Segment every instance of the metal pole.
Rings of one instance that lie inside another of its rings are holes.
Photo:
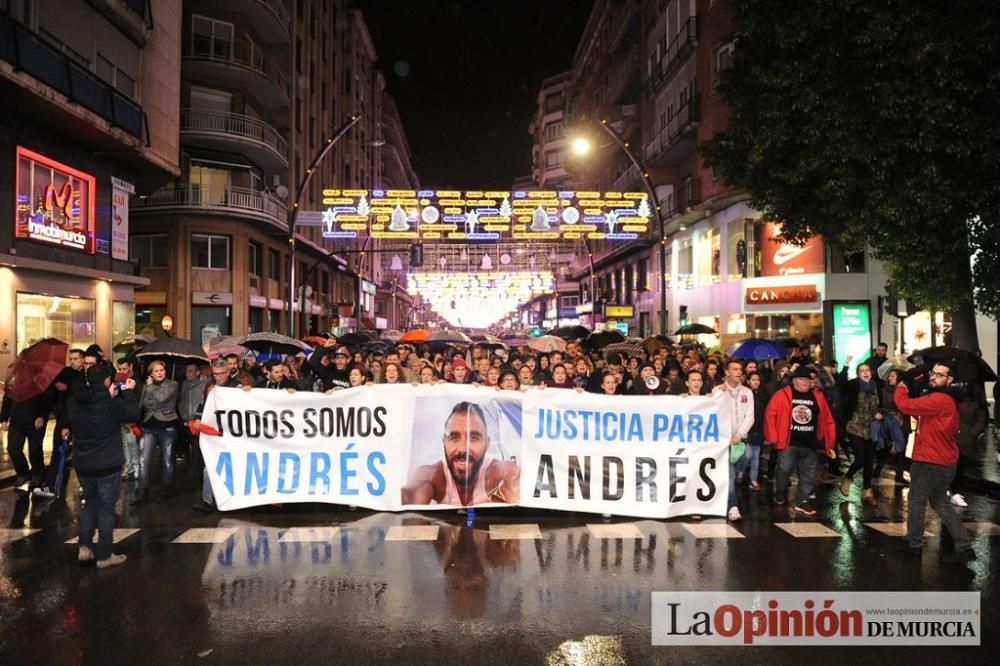
[[[661,334],[667,335],[666,271],[665,266],[665,229],[663,217],[653,184],[645,167],[639,157],[630,150],[629,145],[620,134],[608,125],[607,120],[600,120],[599,125],[615,142],[619,146],[639,172],[650,200],[650,204],[655,212],[656,220],[659,230],[660,254],[660,305],[659,328]]]
[[[319,151],[311,162],[294,193],[292,206],[288,223],[289,267],[287,332],[289,337],[295,337],[295,326],[294,305],[297,301],[295,285],[296,267],[295,255],[296,251],[295,227],[302,197],[305,193],[319,164],[329,153],[333,147],[361,118],[361,114],[356,114],[340,127]]]

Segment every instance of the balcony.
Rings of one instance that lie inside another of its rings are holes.
[[[236,217],[261,221],[282,229],[287,229],[288,213],[286,206],[267,193],[246,188],[228,187],[213,187],[194,184],[183,184],[162,189],[145,196],[140,196],[133,199],[132,208],[135,214],[159,212],[181,212]]]
[[[212,9],[221,13],[239,15],[246,20],[262,43],[269,45],[290,44],[290,14],[283,0],[212,0],[211,5]]]
[[[694,153],[697,141],[697,129],[699,117],[699,96],[694,96],[685,103],[680,109],[652,139],[645,144],[644,153],[646,164],[653,167],[674,166],[689,157]]]
[[[145,135],[145,118],[140,106],[125,97],[109,84],[99,79],[88,70],[44,42],[22,25],[0,15],[0,59],[10,63],[16,72],[24,72],[67,98],[70,102],[83,107],[108,122],[112,127],[121,129],[136,139],[142,139]],[[91,139],[94,127],[85,122],[78,137],[82,140]],[[42,116],[47,122],[53,122],[54,111],[50,106],[44,109]],[[29,105],[18,105],[26,112],[33,112]],[[68,122],[76,118],[60,119]]]
[[[252,96],[260,107],[272,112],[288,111],[290,96],[290,86],[285,74],[277,62],[269,57],[258,45],[245,39],[225,40],[215,40],[198,35],[185,38],[183,53],[184,76],[229,88],[239,88]]]
[[[266,172],[274,172],[288,167],[288,146],[286,140],[272,127],[266,123],[248,116],[230,113],[186,109],[181,112],[180,127],[181,141],[186,144],[223,151],[238,152],[246,157]]]
[[[640,75],[639,48],[637,44],[613,66],[608,86],[608,99],[615,104],[627,104],[636,102],[640,88]]]
[[[628,192],[643,191],[645,187],[637,170],[633,165],[630,165],[613,183],[610,191],[619,192]]]
[[[656,70],[647,77],[645,84],[647,94],[652,94],[660,90],[686,61],[695,54],[698,42],[697,31],[697,21],[696,16],[692,16],[686,21],[684,26],[669,44],[666,54],[662,57]]]
[[[692,178],[684,182],[672,193],[666,196],[660,203],[664,218],[673,221],[675,217],[688,215],[695,212],[695,210],[703,201],[700,178]]]

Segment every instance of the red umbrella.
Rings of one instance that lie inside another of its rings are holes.
[[[398,342],[413,342],[418,343],[423,342],[431,335],[431,331],[422,329],[415,329],[404,333],[398,340]]]
[[[7,391],[14,402],[23,402],[46,391],[52,382],[65,366],[68,349],[68,345],[54,338],[46,338],[24,349],[17,358],[7,380]]]

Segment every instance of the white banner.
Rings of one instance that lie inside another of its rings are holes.
[[[524,393],[455,385],[376,385],[324,394],[267,390],[214,389],[204,410],[201,445],[218,507],[224,511],[271,503],[323,502],[389,510],[519,505],[550,509],[662,518],[690,514],[725,515],[729,478],[728,447],[730,425],[720,397],[605,397],[557,389],[535,390]]]
[[[113,259],[125,261],[129,260],[129,197],[135,191],[132,183],[112,177],[112,213],[111,236],[111,254]]]

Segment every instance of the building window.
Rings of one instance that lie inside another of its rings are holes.
[[[45,338],[55,338],[69,344],[70,348],[85,348],[96,341],[96,308],[94,299],[49,296],[29,293],[18,293],[16,299],[16,354],[25,348]]]
[[[54,35],[43,28],[39,29],[40,36],[51,46],[63,53],[71,59],[84,67],[89,69],[90,65],[90,59],[61,41]]]
[[[96,72],[99,77],[111,85],[120,92],[131,99],[137,100],[136,87],[135,79],[122,71],[113,63],[102,55],[98,53],[96,63]]]
[[[133,303],[116,301],[112,303],[112,345],[116,346],[135,334],[135,317],[136,309]]]
[[[248,246],[249,250],[248,257],[248,270],[250,274],[257,276],[262,275],[262,263],[263,259],[261,246],[251,241]]]
[[[234,24],[195,14],[192,17],[192,43],[193,55],[227,59],[232,57],[234,38]]]
[[[580,304],[580,299],[578,295],[565,295],[560,297],[560,308],[566,308],[575,307]]]
[[[557,140],[563,136],[563,127],[561,122],[554,122],[545,126],[544,131],[544,139],[547,141]]]
[[[561,151],[553,151],[545,154],[546,164],[546,168],[558,168],[565,162],[565,154]]]
[[[212,235],[192,234],[191,239],[191,249],[192,267],[219,270],[229,270],[229,237]]]
[[[166,268],[168,264],[168,238],[166,234],[153,234],[149,235],[133,235],[130,239],[130,260],[139,264],[140,268]]]
[[[545,113],[551,113],[563,110],[564,106],[564,97],[562,93],[555,93],[547,96],[544,101],[544,107]]]
[[[278,281],[280,280],[281,270],[281,258],[279,253],[274,250],[268,250],[268,277],[273,280]]]
[[[713,89],[718,85],[722,72],[731,66],[735,43],[730,41],[718,46],[714,51],[712,63],[712,83]]]

